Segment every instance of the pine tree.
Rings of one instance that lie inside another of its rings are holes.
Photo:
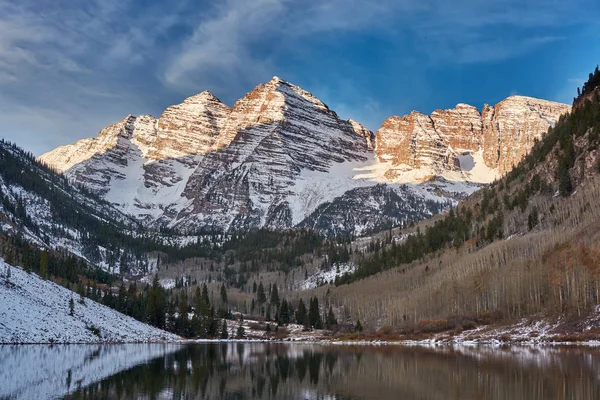
[[[39,265],[40,269],[40,275],[43,279],[47,279],[48,275],[48,255],[46,251],[45,250],[41,252],[40,257]]]
[[[10,265],[13,265],[14,263],[13,250],[11,245],[9,244],[6,249],[5,251],[4,258],[6,263]]]
[[[74,315],[74,301],[72,297],[71,297],[69,301],[69,315],[72,316]]]
[[[202,293],[202,298],[204,302],[205,306],[207,310],[211,308],[210,301],[208,293],[207,285],[205,284],[203,284]]]
[[[245,338],[245,330],[243,326],[241,325],[239,325],[236,333],[236,337],[237,339],[241,339]]]
[[[186,291],[182,289],[180,300],[179,298],[178,311],[179,316],[178,321],[178,332],[181,336],[185,337],[189,337],[191,333],[189,328],[188,305],[188,300]]]
[[[229,336],[228,333],[227,327],[226,320],[223,320],[223,324],[222,326],[220,338],[223,339],[228,339]]]
[[[338,324],[337,319],[336,319],[331,306],[330,305],[329,311],[327,317],[327,328],[330,329]]]
[[[217,337],[217,336],[219,332],[219,321],[215,316],[215,311],[213,307],[211,307],[208,313],[206,325],[207,327],[206,333],[208,337]]]
[[[224,284],[222,284],[220,293],[221,297],[221,300],[224,306],[227,307],[228,298],[227,296],[227,292],[226,288]]]
[[[364,331],[363,330],[362,324],[361,324],[360,320],[357,320],[355,327],[355,331],[360,332]]]
[[[277,286],[274,284],[272,288],[270,300],[271,305],[278,307],[280,302]]]
[[[279,310],[278,323],[281,325],[285,325],[289,324],[290,320],[290,317],[287,300],[283,299],[280,306]]]
[[[194,314],[197,315],[201,315],[201,309],[203,308],[203,304],[201,291],[200,287],[196,287],[195,292],[194,290],[193,302]]]
[[[559,192],[563,196],[567,196],[573,191],[572,183],[569,172],[569,164],[567,159],[562,156],[559,160],[557,173]]]
[[[304,326],[307,327],[309,323],[306,308],[302,299],[300,299],[298,305],[298,306],[295,317],[296,317],[296,323]]]
[[[533,229],[538,223],[538,211],[536,206],[533,206],[531,211],[528,217],[528,226],[529,230]]]
[[[167,304],[164,292],[159,282],[158,275],[155,275],[152,285],[148,293],[147,302],[147,308],[148,322],[152,325],[159,328],[165,329],[166,311]]]
[[[320,314],[319,309],[318,301],[317,297],[315,297],[311,299],[310,298],[309,309],[308,317],[309,321],[309,325],[317,329],[322,329],[322,323]]]
[[[123,313],[127,312],[126,311],[126,290],[124,284],[125,283],[121,283],[118,293],[117,298],[117,310]]]
[[[257,291],[257,300],[260,306],[266,302],[266,296],[263,284],[260,281]]]
[[[202,337],[206,336],[206,332],[204,323],[204,319],[208,312],[205,310],[205,306],[203,301],[200,287],[196,287],[196,288],[193,300],[194,308],[194,314],[192,320],[192,324],[195,335]]]

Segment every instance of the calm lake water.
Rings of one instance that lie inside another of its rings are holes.
[[[53,398],[86,399],[443,399],[600,399],[600,349],[511,347],[507,348],[477,347],[423,347],[253,343],[207,343],[184,345],[163,344],[123,345],[38,345],[0,346],[0,399],[40,399]]]

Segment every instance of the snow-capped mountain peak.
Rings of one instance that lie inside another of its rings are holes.
[[[462,103],[450,110],[436,110],[429,116],[415,111],[407,115],[387,119],[375,135],[355,120],[344,121],[313,94],[276,76],[269,81],[257,86],[229,108],[208,91],[189,97],[179,104],[168,107],[158,119],[150,116],[128,117],[102,130],[97,138],[83,140],[45,154],[39,159],[65,173],[70,179],[88,186],[124,212],[155,226],[169,226],[185,231],[208,227],[226,230],[265,227],[277,228],[295,226],[306,220],[313,226],[319,226],[319,219],[311,213],[327,214],[320,208],[347,193],[352,196],[367,196],[375,201],[392,201],[393,196],[380,188],[367,194],[367,189],[379,184],[387,184],[403,196],[446,204],[448,197],[453,201],[477,187],[469,184],[490,182],[513,167],[533,145],[533,139],[542,135],[570,106],[521,96],[512,96],[492,107],[485,105],[482,112],[475,107]],[[408,212],[392,207],[377,207],[391,214]],[[411,218],[424,216],[433,209],[427,205],[421,214],[411,214]],[[412,195],[408,194],[409,187],[402,184],[413,184]],[[407,219],[401,216],[394,223]]]

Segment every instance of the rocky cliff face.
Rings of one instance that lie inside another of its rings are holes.
[[[97,138],[85,139],[45,154],[39,159],[65,174],[72,180],[87,186],[126,213],[153,226],[168,226],[183,231],[211,228],[222,230],[242,230],[262,227],[281,228],[295,226],[311,226],[328,233],[358,233],[427,216],[440,210],[476,188],[471,182],[488,182],[508,170],[529,150],[535,137],[541,136],[569,106],[523,97],[511,97],[493,107],[485,106],[482,114],[473,106],[461,104],[450,110],[438,110],[428,116],[415,112],[403,117],[392,117],[385,121],[375,137],[372,132],[353,120],[345,121],[309,92],[275,77],[270,82],[260,85],[229,108],[208,92],[203,92],[165,110],[159,118],[130,116],[100,132]]]
[[[485,105],[481,114],[474,106],[459,104],[451,110],[436,110],[429,116],[414,112],[402,117],[392,117],[386,120],[377,132],[376,139],[376,150],[379,161],[390,164],[385,175],[392,179],[414,169],[420,169],[422,173],[419,178],[425,180],[433,176],[445,175],[447,171],[465,172],[468,180],[481,181],[481,173],[486,171],[492,179],[512,169],[532,147],[535,138],[539,138],[557,121],[560,116],[570,110],[570,106],[563,104],[521,96],[512,96],[493,106]],[[479,167],[480,176],[469,173],[475,166],[476,161],[483,161]]]
[[[302,188],[303,174],[327,174],[334,165],[343,163],[366,162],[369,149],[371,133],[358,124],[342,120],[323,103],[308,92],[275,77],[265,85],[260,85],[236,103],[225,125],[223,137],[236,137],[229,146],[207,155],[191,177],[183,194],[190,202],[189,206],[176,217],[174,225],[180,227],[211,225],[226,226],[232,229],[245,229],[266,226],[276,228],[292,226],[307,216],[319,204],[329,199],[327,191],[311,194],[321,198],[311,206],[299,205],[297,199],[305,194]]]

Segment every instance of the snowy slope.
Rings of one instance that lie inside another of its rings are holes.
[[[28,345],[4,345],[0,349],[0,399],[53,399],[58,398],[135,366],[172,353],[181,348],[180,344],[150,344],[90,345],[60,345],[50,346]]]
[[[86,298],[84,304],[80,303],[77,294],[52,282],[44,280],[34,274],[30,274],[18,267],[10,266],[0,259],[0,269],[2,276],[0,283],[0,343],[87,343],[110,342],[148,342],[177,341],[179,337],[170,333],[157,329]],[[72,297],[74,301],[74,316],[69,316],[69,301]],[[6,283],[6,268],[11,271],[10,284]],[[99,328],[99,336],[92,332],[92,328]]]

